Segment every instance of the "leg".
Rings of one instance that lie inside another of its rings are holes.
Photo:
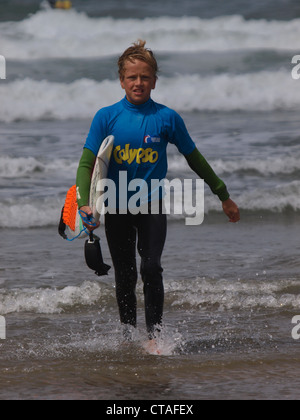
[[[165,243],[167,227],[166,219],[166,215],[162,214],[154,215],[150,214],[144,215],[139,214],[138,217],[138,250],[141,257],[141,274],[144,285],[145,309],[145,313],[147,330],[149,334],[149,338],[153,338],[155,334],[162,322],[164,299],[164,292],[161,262],[161,257]]]
[[[116,293],[120,316],[120,320],[122,324],[129,325],[136,327],[136,311],[137,305],[135,292],[137,281],[137,274],[135,248],[136,244],[136,228],[132,225],[132,215],[105,214],[105,229],[108,243],[115,271]]]

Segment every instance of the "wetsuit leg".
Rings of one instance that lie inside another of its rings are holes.
[[[166,214],[149,214],[147,215],[141,214],[137,215],[138,241],[138,251],[141,257],[141,274],[144,285],[145,311],[145,315],[147,330],[150,338],[155,337],[155,333],[159,330],[162,322],[164,299],[164,290],[162,273],[161,258],[165,242],[167,229]]]
[[[145,307],[145,314],[147,330],[151,339],[154,336],[162,322],[164,298],[164,292],[161,262],[161,257],[165,242],[167,226],[166,218],[166,214],[144,214],[130,215],[132,214],[120,215],[106,214],[105,219],[105,227],[107,239],[115,271],[116,289],[116,293],[120,316],[121,324],[136,326],[136,296],[135,292],[137,280],[136,255],[136,231],[138,234],[138,251],[141,257],[141,274],[144,285]]]
[[[137,306],[135,288],[136,290],[137,278],[136,255],[136,229],[132,222],[132,215],[128,214],[123,215],[105,214],[105,228],[107,240],[111,255],[115,271],[116,293],[117,301],[119,309],[121,323],[127,325],[136,326],[136,310]]]

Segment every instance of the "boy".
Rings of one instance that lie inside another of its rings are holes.
[[[115,137],[114,147],[107,177],[115,182],[117,192],[119,188],[119,171],[126,171],[128,184],[133,179],[143,179],[150,185],[152,179],[165,179],[167,171],[167,160],[166,147],[169,142],[175,144],[180,152],[184,155],[189,165],[209,186],[222,202],[223,209],[231,222],[239,221],[239,209],[229,197],[225,184],[220,180],[200,153],[189,135],[182,119],[176,112],[160,104],[155,103],[151,98],[151,92],[156,86],[158,68],[156,60],[151,50],[145,48],[145,42],[140,40],[125,51],[118,61],[120,82],[126,94],[125,98],[113,105],[99,110],[93,120],[84,148],[77,174],[78,207],[90,215],[92,210],[88,207],[88,198],[92,170],[101,143],[109,134]],[[137,281],[136,252],[136,235],[138,239],[137,249],[141,258],[141,266],[140,270],[144,286],[146,326],[150,340],[154,340],[161,326],[163,313],[164,293],[161,262],[161,258],[166,236],[166,218],[161,205],[158,214],[132,214],[128,211],[118,211],[114,214],[105,213],[105,231],[115,271],[116,293],[121,323],[125,326],[124,335],[129,334],[130,327],[136,327],[136,297],[135,292]],[[151,149],[152,159],[137,159],[137,150]],[[117,152],[121,150],[126,150],[121,159]],[[147,200],[151,209],[151,192]]]

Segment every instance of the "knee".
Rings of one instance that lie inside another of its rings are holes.
[[[132,266],[120,265],[118,266],[114,266],[115,270],[115,277],[116,285],[120,288],[131,289],[136,287],[138,275],[137,276],[137,271],[136,267]]]
[[[150,283],[148,282],[154,283],[161,282],[162,278],[162,274],[163,270],[161,266],[161,262],[159,257],[149,257],[145,258],[142,258],[141,267],[141,275],[144,282],[145,283]]]

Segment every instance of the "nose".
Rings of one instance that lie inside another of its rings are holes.
[[[143,84],[143,80],[142,77],[138,76],[136,80],[136,84],[139,86]]]

